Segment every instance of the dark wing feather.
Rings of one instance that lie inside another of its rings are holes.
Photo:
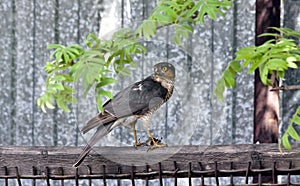
[[[87,122],[87,123],[81,130],[84,134],[94,128],[102,126],[106,126],[105,125],[115,121],[119,118],[135,115],[141,115],[147,112],[154,107],[161,104],[164,101],[167,94],[167,90],[158,82],[154,81],[150,75],[149,77],[130,86],[124,89],[115,95],[113,99],[109,100],[103,105],[104,113],[100,113],[96,116]]]
[[[117,117],[116,117],[109,113],[105,111],[104,113],[100,113],[96,116],[87,122],[87,123],[81,130],[83,134],[87,133],[87,132],[96,127],[103,126],[105,126],[105,124],[113,122],[117,120]]]

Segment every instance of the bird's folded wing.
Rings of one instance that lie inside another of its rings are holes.
[[[124,89],[114,96],[114,98],[108,101],[103,105],[104,113],[100,113],[96,116],[87,122],[87,123],[81,130],[84,134],[94,128],[106,125],[117,120],[118,119],[134,115],[142,115],[146,113],[154,107],[156,107],[162,104],[167,94],[167,89],[164,88],[159,82],[155,82],[151,76],[130,86]]]
[[[100,113],[96,116],[87,122],[87,123],[81,130],[83,134],[87,133],[89,131],[94,128],[102,126],[104,127],[108,124],[117,120],[117,118],[111,114],[107,112],[103,112],[105,113]]]

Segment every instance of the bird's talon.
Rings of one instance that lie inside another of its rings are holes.
[[[146,145],[146,142],[138,142],[134,144],[134,146],[136,149],[139,145],[140,146]]]
[[[166,144],[161,143],[159,144],[155,143],[155,144],[150,146],[147,151],[148,153],[149,150],[153,150],[157,148],[165,147],[168,145]]]
[[[152,138],[152,140],[150,136],[148,140],[147,143],[148,141],[147,145],[150,146],[148,150],[147,151],[162,147],[166,147],[168,145],[166,144],[161,143],[161,140],[156,138]]]

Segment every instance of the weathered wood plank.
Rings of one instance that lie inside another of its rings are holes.
[[[12,119],[12,115],[14,112],[15,106],[14,108],[15,88],[10,87],[15,84],[11,81],[14,79],[13,74],[15,71],[13,67],[15,63],[14,60],[15,60],[13,55],[16,50],[13,46],[15,42],[14,29],[15,29],[13,9],[12,1],[6,1],[4,4],[3,0],[0,5],[0,17],[1,15],[0,23],[0,49],[1,53],[0,58],[1,63],[0,68],[1,73],[0,76],[0,106],[1,104],[0,113],[0,128],[1,126],[0,135],[0,140],[2,145],[7,145],[12,144],[14,136],[11,130],[11,126],[10,124],[14,122]]]
[[[81,6],[80,2],[76,0],[72,0],[70,1],[59,1],[56,8],[58,8],[57,23],[58,24],[57,29],[57,43],[65,45],[69,45],[77,43],[79,44],[82,42],[79,29],[80,29],[80,21],[82,21],[80,16]],[[56,110],[54,118],[53,127],[54,136],[53,137],[54,145],[60,145],[65,146],[76,145],[77,135],[76,133],[77,129],[77,110],[76,105],[72,105],[70,108],[70,113],[67,113],[59,109]],[[75,88],[74,84],[72,88]],[[68,133],[70,135],[64,135]]]
[[[78,174],[79,178],[85,178],[98,179],[104,176],[108,179],[113,178],[130,178],[133,170],[135,178],[157,178],[161,169],[162,177],[173,177],[176,171],[177,177],[188,177],[189,170],[192,174],[191,177],[198,177],[202,176],[211,177],[217,173],[218,176],[246,176],[247,170],[250,176],[260,173],[265,174],[272,174],[272,170],[275,170],[277,175],[285,174],[286,175],[289,171],[290,162],[292,161],[292,168],[294,171],[290,173],[300,175],[300,148],[295,147],[292,151],[280,153],[277,144],[264,144],[256,145],[248,144],[246,145],[206,146],[176,146],[163,148],[147,151],[149,147],[141,147],[137,149],[130,147],[98,147],[94,149],[78,169]],[[7,176],[16,177],[16,167],[18,167],[20,177],[23,178],[33,175],[33,167],[35,168],[36,174],[40,176],[39,178],[46,178],[47,174],[52,179],[76,178],[76,170],[72,165],[81,151],[81,147],[52,147],[48,146],[30,147],[22,147],[8,146],[0,148],[0,178],[5,178],[5,166],[9,172]],[[176,169],[174,162],[176,162]],[[274,165],[276,169],[273,169]]]
[[[287,128],[290,122],[290,120],[299,105],[300,95],[300,91],[298,90],[296,91],[283,91],[282,95],[282,99],[281,102],[283,103],[282,108],[282,124],[281,132],[284,132]],[[298,32],[300,27],[300,22],[298,21],[293,21],[292,17],[299,16],[300,12],[300,1],[295,1],[289,0],[285,2],[284,3],[284,7],[285,11],[283,12],[284,14],[283,27],[294,29]],[[285,81],[282,83],[284,86],[295,85],[300,85],[300,70],[299,68],[297,69],[291,69],[287,70],[286,75]],[[298,62],[298,66],[300,65]]]
[[[50,60],[49,56],[51,51],[47,49],[47,45],[55,42],[55,10],[56,5],[55,0],[50,0],[44,3],[39,2],[35,2],[33,6],[35,10],[34,17],[34,24],[33,29],[35,33],[33,36],[34,47],[33,52],[33,57],[32,61],[33,65],[33,73],[34,71],[33,80],[35,81],[33,87],[33,103],[31,103],[33,107],[32,119],[31,119],[33,130],[33,139],[34,137],[33,145],[43,146],[45,145],[49,146],[54,144],[53,139],[54,134],[53,127],[53,110],[48,108],[47,113],[43,113],[41,109],[38,108],[37,103],[37,99],[44,93],[45,89],[47,74],[44,70],[43,66],[44,66],[46,62]]]
[[[236,79],[236,88],[231,90],[227,90],[226,96],[227,104],[224,108],[228,111],[226,116],[228,123],[225,125],[231,125],[231,131],[227,129],[228,135],[232,136],[231,143],[241,144],[253,142],[253,136],[248,134],[253,134],[253,125],[252,127],[253,119],[253,94],[254,84],[250,83],[254,80],[254,75],[246,73],[246,68],[243,73],[240,73]],[[255,23],[255,0],[246,1],[238,0],[233,2],[232,13],[233,15],[232,26],[227,27],[233,31],[228,35],[230,42],[232,42],[232,46],[228,48],[230,50],[223,52],[226,54],[221,57],[221,61],[226,59],[223,68],[225,68],[228,63],[235,55],[235,51],[243,47],[254,45]],[[219,26],[220,30],[216,29],[216,33],[223,29]],[[224,32],[219,36],[223,37]],[[224,140],[225,143],[228,143],[228,140]],[[226,18],[227,22],[231,18]],[[227,32],[227,28],[222,31]],[[224,56],[230,56],[229,58]],[[223,46],[220,41],[221,46]]]

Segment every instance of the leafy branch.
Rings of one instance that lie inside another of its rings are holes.
[[[73,104],[77,102],[74,96],[75,90],[72,86],[81,79],[84,90],[84,98],[93,86],[94,88],[97,105],[100,111],[103,111],[101,97],[112,98],[112,93],[104,89],[104,87],[115,82],[116,80],[108,76],[112,71],[110,69],[110,65],[113,61],[113,71],[117,74],[130,74],[129,70],[124,65],[135,65],[131,56],[133,54],[139,54],[147,50],[132,37],[124,39],[126,35],[131,32],[128,30],[120,30],[113,35],[112,40],[108,40],[102,41],[93,34],[89,34],[85,40],[85,43],[87,48],[85,49],[79,45],[64,46],[56,44],[52,44],[47,47],[50,49],[55,49],[50,56],[55,59],[51,62],[47,62],[44,68],[48,75],[46,82],[46,90],[42,96],[38,100],[38,106],[46,113],[46,107],[52,109],[54,108],[53,102],[55,101],[58,107],[67,112],[71,111],[67,105],[69,103]]]
[[[281,139],[281,141],[280,145],[282,144],[286,149],[290,150],[291,148],[291,146],[289,138],[290,137],[298,142],[300,139],[298,132],[295,130],[294,125],[300,125],[300,106],[299,106],[296,111],[292,118],[290,119],[290,123],[287,129],[283,135]]]
[[[74,96],[75,89],[73,87],[77,82],[81,82],[84,88],[84,96],[86,96],[92,87],[94,92],[99,111],[103,111],[102,104],[102,97],[112,98],[112,93],[105,88],[105,86],[112,84],[117,80],[111,78],[112,74],[130,75],[127,65],[136,66],[132,56],[147,52],[147,51],[138,41],[143,38],[148,39],[154,37],[159,29],[167,26],[174,25],[175,33],[173,37],[175,43],[181,46],[181,40],[188,37],[193,31],[193,25],[199,24],[203,24],[205,15],[215,20],[218,15],[224,15],[224,10],[231,5],[230,0],[202,0],[198,1],[188,0],[160,0],[148,19],[143,21],[143,23],[134,31],[130,29],[122,29],[114,33],[111,39],[105,40],[101,40],[95,35],[90,33],[85,40],[85,46],[75,45],[65,46],[57,44],[51,44],[47,48],[54,50],[50,56],[51,62],[47,62],[44,68],[48,75],[46,82],[46,89],[44,93],[38,100],[38,106],[46,113],[46,108],[55,109],[55,104],[66,112],[70,111],[68,104],[73,104],[77,102]]]
[[[272,81],[269,76],[275,72],[278,79],[284,79],[285,72],[290,68],[294,69],[299,68],[297,64],[300,60],[300,45],[296,41],[300,39],[300,32],[298,32],[288,28],[277,28],[273,27],[271,28],[279,32],[277,33],[265,33],[260,35],[260,37],[265,36],[271,36],[276,38],[271,40],[259,46],[253,46],[242,48],[235,53],[236,57],[230,62],[228,66],[224,71],[221,77],[217,82],[215,93],[218,99],[221,100],[223,99],[224,90],[227,88],[234,88],[236,85],[236,77],[243,69],[247,68],[249,74],[253,73],[257,69],[259,69],[261,79],[264,84],[272,86]],[[293,117],[290,121],[290,125],[283,135],[280,142],[287,149],[291,148],[289,137],[295,140],[300,140],[299,135],[294,128],[293,124],[300,125],[300,105]]]
[[[175,30],[173,37],[174,42],[178,45],[182,45],[181,40],[184,38],[188,38],[189,34],[193,32],[193,25],[199,24],[203,24],[205,16],[206,16],[214,20],[216,19],[218,15],[224,16],[225,15],[224,11],[233,4],[230,0],[225,0],[221,1],[217,0],[202,0],[198,1],[188,0],[162,0],[158,2],[157,6],[152,13],[148,19],[144,21],[137,29],[136,34],[141,37],[142,36],[145,38],[150,38],[154,36],[159,29],[168,26],[173,25]]]
[[[51,58],[56,58],[51,62],[47,62],[44,68],[48,75],[46,82],[46,89],[44,93],[37,101],[39,107],[46,113],[46,107],[51,109],[55,108],[53,104],[53,100],[56,100],[56,102],[59,107],[67,112],[70,110],[66,105],[66,103],[76,103],[77,101],[73,95],[74,89],[67,84],[74,82],[74,78],[68,73],[63,72],[67,70],[73,65],[75,60],[80,56],[81,56],[84,50],[80,45],[71,45],[67,47],[61,45],[55,44],[51,44],[47,46],[50,49],[55,49],[55,51],[51,54]]]

